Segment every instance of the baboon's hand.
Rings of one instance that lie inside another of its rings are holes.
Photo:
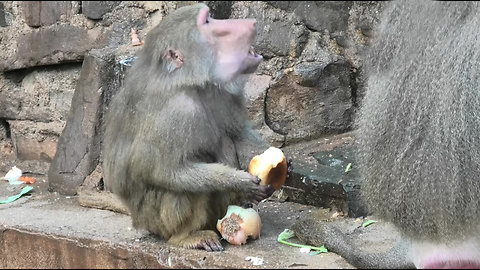
[[[255,204],[257,204],[264,199],[269,197],[273,194],[274,190],[273,186],[269,185],[264,186],[260,184],[261,180],[257,177],[252,175],[250,175],[251,180],[245,183],[246,190],[245,199]]]

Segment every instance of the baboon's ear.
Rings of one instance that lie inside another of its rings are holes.
[[[167,68],[169,72],[172,72],[177,69],[183,66],[183,57],[182,53],[178,50],[171,49],[167,49],[164,53],[163,55],[163,59],[167,62]]]

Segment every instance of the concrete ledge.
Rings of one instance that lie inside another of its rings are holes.
[[[4,252],[0,261],[1,268],[159,268],[162,266],[154,255],[142,252],[137,249],[134,249],[123,246],[113,246],[106,242],[97,241],[86,239],[74,239],[70,238],[44,234],[40,232],[36,232],[17,229],[4,229],[1,233],[0,246]]]
[[[312,256],[305,253],[300,253],[299,248],[284,245],[277,242],[278,235],[286,228],[290,228],[296,220],[302,219],[317,208],[296,203],[267,201],[257,205],[262,220],[261,238],[242,246],[233,246],[223,241],[226,251],[215,253],[198,250],[188,250],[167,245],[164,240],[142,231],[138,231],[132,228],[129,216],[104,210],[80,207],[76,197],[68,197],[48,192],[46,178],[38,177],[30,196],[23,197],[12,203],[0,206],[0,268],[285,268],[353,268],[336,254],[331,253]],[[0,199],[15,194],[18,187],[11,186],[5,181],[0,181]],[[258,257],[265,261],[261,266],[255,266],[244,258],[249,256]]]
[[[351,217],[363,217],[368,215],[369,213],[365,203],[360,197],[361,181],[356,162],[356,152],[355,137],[353,132],[347,132],[347,133],[332,135],[317,139],[287,146],[282,149],[287,156],[292,157],[293,161],[293,170],[292,177],[287,180],[284,186],[284,192],[288,197],[288,201],[311,205],[326,208],[332,208],[347,214]],[[352,165],[351,170],[345,173],[345,171],[349,163]]]

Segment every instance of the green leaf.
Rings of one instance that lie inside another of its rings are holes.
[[[29,186],[25,186],[21,191],[19,194],[12,196],[8,197],[6,200],[0,201],[0,204],[5,204],[10,203],[16,200],[33,189],[33,187]]]
[[[361,227],[366,227],[378,221],[373,220],[369,220],[367,221],[361,225],[363,226]]]
[[[352,163],[349,163],[346,168],[345,171],[345,173],[351,170],[352,168]]]
[[[310,251],[309,255],[317,255],[323,253],[328,253],[328,251],[323,245],[321,246],[319,251],[311,252]]]
[[[278,237],[278,241],[282,240],[286,240],[291,238],[295,236],[295,235],[294,231],[287,229],[286,229],[281,233],[280,233]]]
[[[317,252],[311,252],[310,255],[315,255],[321,253],[327,253],[328,251],[323,245],[320,247],[311,246],[307,245],[303,245],[294,243],[292,243],[285,240],[292,238],[295,234],[293,230],[286,229],[281,233],[280,233],[277,239],[278,242],[284,244],[292,246],[301,248],[306,247],[310,248],[312,250],[317,250]]]

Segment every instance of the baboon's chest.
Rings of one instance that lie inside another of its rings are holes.
[[[210,126],[210,128],[218,130],[220,137],[227,136],[235,136],[239,134],[243,129],[245,125],[246,121],[246,112],[244,107],[242,103],[234,98],[223,97],[216,100],[210,99],[204,102],[204,107],[205,115],[207,118],[206,124]]]

